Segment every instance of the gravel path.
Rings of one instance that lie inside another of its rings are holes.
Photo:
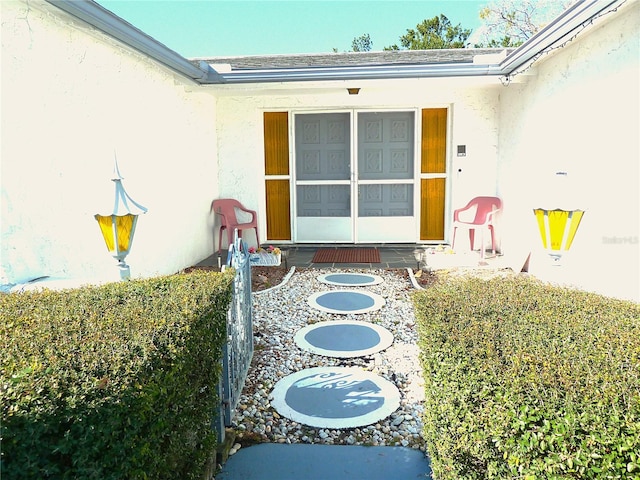
[[[425,445],[421,435],[424,392],[418,356],[417,335],[410,293],[414,288],[402,273],[387,270],[331,269],[313,269],[294,273],[286,282],[277,287],[253,294],[255,353],[233,422],[239,444],[246,445],[257,442],[395,446],[405,446],[425,451]],[[340,366],[359,367],[373,372],[394,383],[401,393],[400,408],[390,416],[373,425],[358,428],[334,430],[309,427],[280,416],[270,405],[270,394],[275,384],[285,376],[303,369],[320,366]],[[329,358],[301,350],[294,341],[294,335],[299,329],[311,323],[336,319],[366,321],[383,326],[394,335],[394,343],[385,351],[368,356],[352,359]],[[314,310],[307,305],[307,297],[314,292],[338,289],[342,287],[323,284],[316,279],[320,274],[339,272],[359,272],[378,275],[385,280],[379,285],[359,287],[385,297],[386,305],[378,311],[364,314],[334,315]]]

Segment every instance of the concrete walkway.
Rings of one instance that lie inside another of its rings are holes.
[[[431,478],[431,468],[429,458],[419,450],[403,447],[358,446],[311,444],[286,444],[265,443],[242,448],[229,458],[223,466],[222,471],[216,475],[216,480],[347,480],[402,480]],[[413,249],[382,249],[382,265],[357,265],[360,267],[415,268],[416,264],[413,254]],[[288,266],[314,267],[310,260],[315,248],[290,250],[288,259]],[[347,268],[352,265],[331,265],[340,268]]]

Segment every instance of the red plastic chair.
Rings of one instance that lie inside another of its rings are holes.
[[[245,208],[240,202],[234,199],[215,199],[211,205],[211,211],[220,216],[221,220],[221,224],[219,232],[219,244],[218,253],[220,253],[222,245],[223,231],[226,230],[227,234],[227,241],[229,246],[233,241],[234,229],[238,229],[238,237],[242,237],[242,231],[253,228],[256,233],[256,239],[258,246],[260,245],[257,221],[257,215],[256,211]],[[237,210],[251,215],[251,220],[244,223],[239,223],[237,216]]]
[[[480,196],[472,199],[465,207],[454,210],[452,242],[451,248],[454,249],[455,244],[456,232],[458,228],[467,229],[469,232],[470,245],[472,250],[474,245],[475,231],[480,229],[481,235],[481,257],[484,258],[484,234],[485,230],[490,230],[491,238],[492,251],[494,255],[496,251],[495,232],[495,227],[496,215],[502,208],[502,202],[500,198],[496,197]]]

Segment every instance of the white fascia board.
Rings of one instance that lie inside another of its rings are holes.
[[[489,65],[457,64],[427,64],[423,65],[392,65],[357,67],[326,67],[269,69],[241,70],[228,73],[217,72],[225,84],[315,81],[355,80],[382,79],[400,79],[434,77],[486,76],[501,75],[500,71]]]

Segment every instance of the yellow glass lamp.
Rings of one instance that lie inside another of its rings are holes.
[[[577,209],[547,208],[535,208],[533,211],[536,218],[543,246],[554,260],[558,263],[563,253],[570,249],[581,221],[584,214],[584,210]],[[566,176],[566,172],[559,172],[555,175],[562,176]]]
[[[568,251],[570,248],[580,224],[584,211],[580,210],[564,210],[558,209],[550,210],[539,208],[534,210],[540,233],[544,247],[555,260],[559,260],[563,252]]]
[[[116,159],[112,180],[115,184],[115,199],[113,208],[111,213],[101,214],[95,215],[108,250],[114,258],[118,260],[118,267],[120,271],[120,278],[127,281],[130,277],[130,269],[124,260],[129,253],[131,249],[137,221],[139,214],[147,212],[147,209],[133,200],[126,192],[122,183],[123,178],[120,174]]]

